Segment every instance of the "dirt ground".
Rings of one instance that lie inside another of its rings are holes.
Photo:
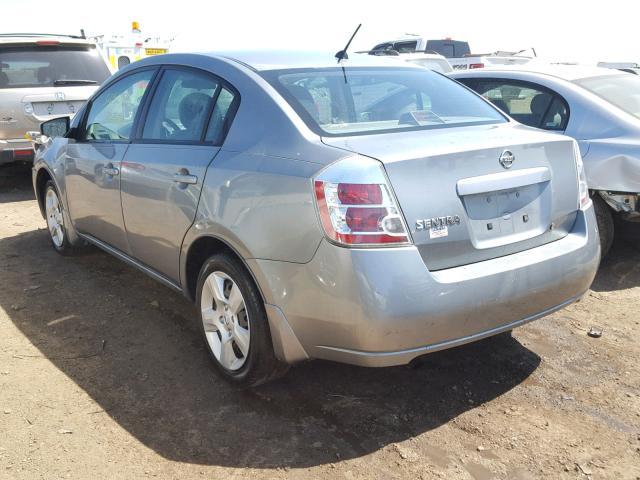
[[[31,189],[28,169],[1,170],[0,179],[0,479],[168,478],[421,479],[639,479],[640,471],[640,226],[619,238],[609,259],[603,264],[590,293],[578,304],[515,331],[512,338],[501,337],[427,356],[419,368],[366,369],[325,362],[312,362],[293,368],[283,380],[252,391],[238,391],[214,376],[194,323],[194,310],[187,300],[97,249],[77,257],[63,258],[52,250]],[[603,329],[602,338],[590,338],[586,332],[594,325]]]

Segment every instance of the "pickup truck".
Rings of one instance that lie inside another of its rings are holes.
[[[472,54],[468,42],[449,38],[441,39],[429,39],[417,36],[411,35],[398,39],[384,42],[376,45],[370,52],[394,50],[400,54],[406,54],[419,52],[434,53],[444,56],[454,70],[466,70],[499,65],[519,65],[529,62],[533,56],[522,55],[530,50],[535,58],[535,49],[529,49],[516,52],[499,51],[483,54]]]

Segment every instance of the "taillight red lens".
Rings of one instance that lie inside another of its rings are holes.
[[[370,208],[348,207],[345,216],[347,225],[352,231],[365,232],[378,232],[382,229],[380,224],[382,220],[388,213],[386,208]]]
[[[23,150],[14,150],[14,154],[17,156],[29,156],[34,154],[34,151],[30,149],[27,149]]]
[[[341,203],[349,205],[359,205],[363,204],[378,205],[382,203],[382,191],[379,184],[364,184],[338,183],[338,197]]]
[[[337,242],[347,245],[365,245],[407,243],[408,239],[407,231],[394,200],[386,185],[379,184],[332,183],[320,181],[315,181],[314,186],[315,195],[322,225],[328,237]]]
[[[476,69],[483,68],[486,66],[482,63],[474,63],[469,65],[469,69]]]

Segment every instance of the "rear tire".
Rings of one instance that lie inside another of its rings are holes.
[[[283,375],[288,369],[288,365],[278,360],[274,353],[268,321],[263,302],[250,274],[239,260],[227,253],[212,255],[203,265],[198,278],[196,300],[201,330],[209,356],[216,370],[225,380],[242,387],[252,387],[265,383]]]
[[[45,184],[44,193],[44,202],[45,218],[47,222],[47,227],[51,243],[55,251],[60,254],[66,256],[72,255],[76,253],[76,249],[70,243],[64,219],[64,207],[54,182],[50,180]]]
[[[598,227],[601,249],[601,258],[604,259],[611,249],[614,239],[614,221],[611,209],[596,191],[596,193],[592,198]]]

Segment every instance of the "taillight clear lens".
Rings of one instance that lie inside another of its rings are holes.
[[[574,141],[574,156],[576,165],[578,181],[578,202],[579,208],[585,208],[589,203],[590,199],[589,195],[589,191],[583,162],[578,143]]]
[[[322,226],[327,236],[333,241],[346,245],[374,245],[405,244],[409,242],[406,226],[381,167],[377,161],[360,157],[355,157],[338,162],[327,169],[314,181],[314,193]]]

